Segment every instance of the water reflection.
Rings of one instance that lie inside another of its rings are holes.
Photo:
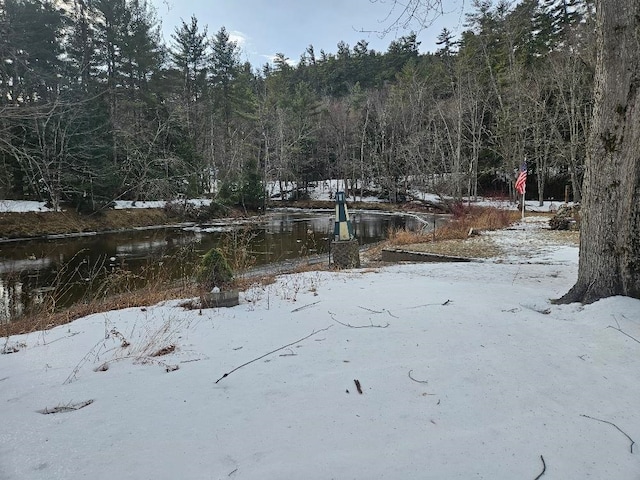
[[[191,276],[202,255],[211,248],[220,246],[221,242],[236,242],[246,247],[245,255],[254,266],[258,266],[310,255],[328,253],[334,223],[333,212],[315,212],[311,213],[279,212],[261,218],[259,223],[244,224],[240,223],[226,224],[217,223],[183,229],[159,229],[51,240],[0,244],[0,323],[11,321],[25,314],[32,307],[48,302],[51,307],[67,306],[125,290],[140,287],[160,275],[177,280]],[[373,243],[384,239],[390,228],[418,229],[423,226],[416,218],[359,212],[351,215],[356,235],[361,244]]]

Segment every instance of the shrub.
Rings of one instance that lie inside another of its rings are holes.
[[[231,209],[227,206],[220,202],[216,201],[212,201],[208,206],[205,206],[200,209],[198,217],[198,220],[204,220],[218,218],[226,216],[230,214]]]
[[[217,248],[211,248],[203,257],[198,270],[197,277],[198,281],[203,284],[206,288],[210,289],[216,286],[222,287],[228,284],[233,278],[233,271],[221,250]]]

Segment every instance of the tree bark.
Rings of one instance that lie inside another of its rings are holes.
[[[598,55],[595,74],[593,123],[588,142],[583,194],[579,268],[577,283],[558,303],[578,302],[589,303],[605,297],[620,295],[640,298],[640,3],[636,0],[598,0],[596,4],[597,14],[597,41]]]

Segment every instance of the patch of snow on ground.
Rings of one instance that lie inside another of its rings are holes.
[[[589,305],[552,305],[549,300],[567,291],[577,277],[577,247],[565,247],[558,259],[552,254],[561,247],[536,241],[537,220],[528,220],[515,229],[502,231],[501,245],[513,248],[508,261],[397,265],[376,269],[282,275],[273,285],[257,286],[241,293],[241,305],[226,309],[184,310],[178,301],[93,315],[51,330],[6,338],[1,346],[11,354],[0,355],[0,403],[3,407],[0,434],[0,477],[4,480],[204,478],[273,479],[493,479],[536,478],[546,465],[545,479],[638,479],[640,454],[627,437],[640,440],[640,415],[636,408],[640,392],[640,301],[619,296]],[[524,257],[516,245],[533,245]]]
[[[18,200],[0,200],[0,213],[15,212],[21,213],[28,212],[47,212],[52,210],[45,206],[45,202],[34,201]]]

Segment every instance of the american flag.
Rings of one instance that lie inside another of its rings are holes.
[[[518,193],[524,195],[526,188],[527,173],[527,169],[526,162],[523,162],[520,168],[520,171],[515,183],[515,188]]]

